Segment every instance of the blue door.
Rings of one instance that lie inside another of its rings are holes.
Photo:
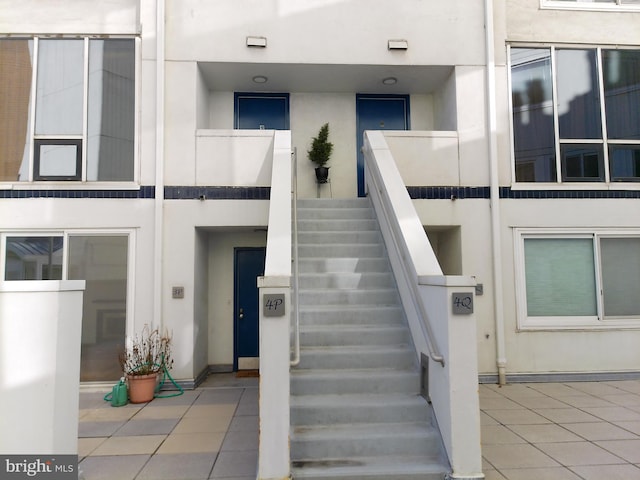
[[[264,129],[289,130],[289,94],[261,93],[235,93],[234,103],[235,129]]]
[[[356,98],[357,132],[357,152],[358,156],[357,163],[358,196],[365,196],[364,173],[364,156],[361,150],[363,145],[363,132],[366,130],[409,130],[409,95],[374,95],[358,94]]]
[[[257,359],[259,355],[259,293],[257,285],[257,277],[264,275],[265,248],[235,248],[234,253],[234,359],[234,370],[238,369],[239,359]]]

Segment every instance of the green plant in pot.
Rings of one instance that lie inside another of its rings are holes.
[[[173,362],[171,355],[171,344],[172,336],[166,331],[161,331],[157,328],[152,329],[149,325],[145,325],[141,332],[135,335],[130,341],[127,346],[119,355],[120,365],[126,377],[129,391],[129,400],[133,403],[145,403],[151,401],[154,397],[158,382],[159,374],[172,368]]]
[[[329,124],[325,123],[320,129],[317,136],[313,138],[310,150],[307,151],[308,157],[316,166],[315,170],[316,178],[318,183],[327,183],[328,179],[328,168],[326,165],[331,155],[333,148],[333,143],[328,141],[329,131]]]

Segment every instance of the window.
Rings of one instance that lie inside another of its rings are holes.
[[[0,39],[0,106],[0,181],[96,181],[109,182],[134,180],[135,124],[135,39],[12,39]]]
[[[519,307],[519,327],[524,328],[571,328],[628,326],[630,321],[640,321],[640,305],[636,300],[640,295],[640,231],[634,234],[611,232],[582,232],[542,233],[530,231],[516,231],[517,251],[521,259],[519,263],[521,272],[517,280]]]
[[[25,280],[85,280],[86,284],[83,299],[81,381],[113,381],[122,375],[117,360],[118,352],[124,342],[126,332],[129,283],[129,267],[128,252],[131,233],[98,233],[62,232],[49,234],[27,235],[5,234],[3,238],[4,252],[4,279],[18,281]]]
[[[530,48],[510,47],[511,72],[513,149],[515,167],[514,174],[516,182],[640,182],[640,50],[588,48]]]

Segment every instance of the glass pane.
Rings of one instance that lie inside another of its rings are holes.
[[[562,171],[562,180],[570,182],[573,181],[604,181],[604,161],[602,145],[561,144]]]
[[[640,238],[604,238],[600,239],[602,271],[604,316],[638,316],[640,312],[640,305],[637,300],[640,296]]]
[[[6,253],[5,280],[62,280],[63,237],[6,237]]]
[[[516,181],[523,182],[556,182],[556,178],[551,71],[551,58],[549,49],[511,48],[511,70]]]
[[[610,176],[612,181],[631,181],[636,182],[640,181],[640,145],[612,145],[609,149]]]
[[[593,316],[597,315],[593,241],[589,238],[535,239],[529,238],[524,240],[527,307],[527,316]]]
[[[29,181],[29,176],[28,168],[30,139],[29,134],[31,90],[33,66],[33,40],[1,39],[0,45],[0,102],[2,114],[0,118],[0,181]]]
[[[135,68],[135,45],[133,39],[120,39],[118,40],[91,40],[89,58],[88,139],[87,162],[87,179],[105,181],[133,181],[134,165]]]
[[[605,104],[608,139],[640,139],[640,50],[603,50],[603,69]]]
[[[48,177],[54,176],[61,177],[77,177],[77,156],[78,154],[76,145],[39,145],[39,164],[37,176]]]
[[[596,50],[556,50],[557,87],[558,97],[557,102],[560,138],[571,139],[602,139],[601,116],[596,58]]]
[[[40,40],[39,45],[39,51],[36,96],[36,121],[35,128],[36,134],[45,135],[67,134],[74,135],[81,135],[83,123],[83,84],[84,42],[80,40]]]
[[[122,375],[118,361],[118,351],[124,346],[126,319],[128,236],[69,236],[68,278],[86,280],[86,287],[83,298],[82,347],[81,366],[81,381],[114,381]]]

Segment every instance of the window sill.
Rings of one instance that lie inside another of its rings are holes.
[[[57,182],[53,181],[41,182],[0,183],[0,190],[140,190],[142,186],[138,183],[130,182]]]
[[[640,182],[612,182],[608,183],[598,182],[575,182],[565,183],[527,182],[512,182],[510,186],[512,190],[574,190],[578,191],[583,190],[620,191],[631,191],[640,190]]]
[[[592,320],[582,318],[574,320],[565,319],[561,320],[557,319],[536,320],[528,319],[522,324],[518,325],[517,331],[522,332],[545,331],[592,331],[596,330],[600,331],[615,330],[636,330],[640,329],[640,318],[632,317],[634,318],[605,320],[601,321],[596,318]]]
[[[540,9],[543,10],[554,10],[577,11],[613,12],[612,13],[632,12],[640,13],[640,5],[634,5],[600,4],[581,2],[577,2],[573,3],[569,2],[541,2]]]

